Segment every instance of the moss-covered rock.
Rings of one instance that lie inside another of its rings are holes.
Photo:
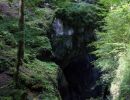
[[[99,23],[96,21],[100,18],[98,14],[100,12],[100,8],[97,6],[92,4],[82,3],[68,3],[61,8],[62,9],[57,10],[56,15],[56,17],[62,19],[62,20],[64,23],[65,24],[66,24],[75,28],[85,28],[83,27],[87,28],[87,27],[89,28],[90,27],[94,29],[94,28],[98,26]]]
[[[48,49],[50,54],[51,52],[51,46],[50,41],[47,36],[48,36],[47,32],[49,31],[51,23],[53,19],[54,11],[49,8],[36,8],[34,14],[35,16],[32,17],[32,12],[29,11],[25,17],[26,22],[25,25],[25,50],[24,67],[20,67],[20,74],[19,76],[20,88],[18,91],[15,87],[15,82],[13,79],[14,74],[15,76],[17,57],[17,44],[19,39],[18,24],[18,19],[13,18],[8,16],[9,17],[0,14],[1,18],[0,19],[0,73],[3,72],[8,71],[8,73],[12,79],[12,83],[4,88],[0,89],[0,99],[5,100],[25,100],[29,98],[35,98],[35,96],[30,96],[30,92],[29,94],[28,91],[33,91],[32,94],[35,94],[36,91],[39,94],[36,94],[36,98],[40,98],[42,94],[42,98],[46,98],[50,100],[52,99],[50,98],[57,98],[56,93],[57,92],[55,88],[57,84],[56,81],[56,72],[57,68],[56,64],[55,64],[51,62],[43,62],[37,59],[36,56],[37,54],[41,53],[41,49],[43,49],[42,53]],[[48,54],[47,51],[45,56],[46,58]],[[28,12],[27,9],[26,12]]]

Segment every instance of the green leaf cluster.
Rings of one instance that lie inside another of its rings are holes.
[[[124,97],[126,98],[130,92],[129,86],[130,84],[130,79],[129,81],[130,73],[130,66],[129,60],[130,58],[129,54],[130,48],[130,26],[130,8],[129,3],[124,3],[121,5],[117,6],[110,10],[110,11],[105,19],[105,24],[103,27],[103,28],[102,32],[97,32],[97,36],[98,40],[96,43],[93,44],[97,47],[97,50],[94,52],[98,57],[97,61],[95,63],[96,66],[100,67],[105,74],[104,75],[103,80],[108,81],[110,84],[111,82],[111,86],[115,86],[112,84],[117,84],[116,89],[114,87],[110,87],[114,89],[111,89],[111,90],[113,98],[117,98],[112,100],[119,100],[119,97],[123,98]],[[113,94],[116,93],[118,93],[117,94]],[[118,94],[119,92],[119,95],[116,95]]]
[[[88,27],[95,28],[98,24],[97,20],[101,18],[99,16],[98,14],[100,11],[101,10],[100,7],[97,6],[92,4],[82,3],[66,3],[65,5],[58,10],[57,9],[56,16],[56,17],[62,19],[62,20],[64,23],[65,24],[67,23],[69,26],[73,26],[75,28],[79,28]]]

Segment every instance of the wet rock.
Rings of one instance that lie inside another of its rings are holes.
[[[1,73],[0,76],[0,88],[4,88],[2,87],[9,85],[12,80],[13,80],[12,77],[11,77],[8,75],[4,73]]]
[[[0,3],[0,12],[6,13],[7,12],[8,12],[10,7],[9,6],[7,3]]]

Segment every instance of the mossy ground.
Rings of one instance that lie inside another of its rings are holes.
[[[42,100],[56,100],[58,99],[57,94],[58,96],[57,85],[56,80],[57,66],[55,63],[51,62],[44,62],[37,59],[36,58],[36,53],[37,55],[39,49],[44,48],[51,50],[51,48],[49,40],[46,35],[46,30],[43,30],[39,28],[39,31],[37,27],[37,26],[32,27],[29,25],[31,21],[31,19],[29,19],[25,29],[25,52],[24,67],[21,67],[20,70],[20,89],[16,89],[15,87],[14,74],[15,76],[17,57],[17,41],[19,37],[18,36],[18,19],[14,18],[13,19],[8,17],[6,17],[1,14],[0,21],[0,73],[4,73],[13,79],[7,84],[5,82],[5,86],[0,86],[0,100],[24,100],[23,98],[27,97],[28,99],[29,100],[33,100],[30,98],[36,98],[34,99],[38,100],[39,97]],[[43,29],[48,25],[49,21],[46,20],[45,23],[41,23],[47,25],[43,25]]]

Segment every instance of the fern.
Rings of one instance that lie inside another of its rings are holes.
[[[130,24],[130,15],[129,11],[130,7],[129,8],[129,3],[122,3],[122,4],[117,6],[110,10],[110,11],[105,19],[106,25],[104,26],[103,27],[104,32],[97,32],[98,41],[95,43],[94,44],[97,48],[97,49],[94,53],[99,57],[95,63],[95,65],[101,68],[105,73],[103,76],[103,80],[108,81],[110,84],[111,82],[111,92],[113,99],[111,100],[121,100],[118,98],[126,98],[130,92],[129,86],[130,84],[130,78],[129,80],[130,74],[130,65],[129,61],[130,59],[129,55],[130,47],[130,28],[129,30]]]

